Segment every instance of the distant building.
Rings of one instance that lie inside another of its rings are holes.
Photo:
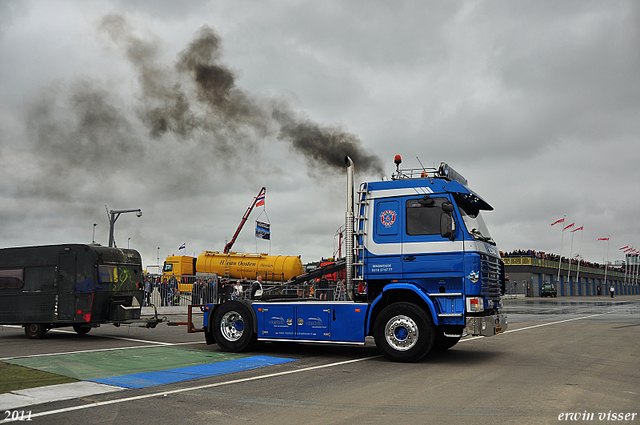
[[[560,279],[557,283],[559,261],[526,254],[519,255],[511,254],[503,254],[502,258],[505,264],[505,275],[510,278],[505,288],[505,294],[524,294],[528,297],[540,297],[540,289],[544,283],[553,283],[556,287],[558,296],[589,296],[598,295],[598,288],[603,296],[608,294],[608,286],[614,285],[616,294],[624,295],[633,294],[639,294],[638,276],[624,271],[624,262],[607,267],[605,277],[605,267],[601,265],[595,265],[574,261],[569,271],[569,264],[565,258],[560,269]]]

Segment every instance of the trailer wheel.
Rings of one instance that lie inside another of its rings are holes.
[[[91,329],[91,327],[89,326],[84,326],[77,324],[72,326],[75,332],[79,335],[84,335],[88,333]]]
[[[25,330],[25,334],[32,339],[39,339],[43,338],[48,329],[45,324],[39,324],[33,323],[31,324],[27,324],[24,326]]]
[[[250,349],[256,341],[256,336],[253,331],[253,319],[248,307],[240,302],[230,301],[222,304],[216,309],[213,320],[213,331],[214,339],[224,351],[239,352]]]
[[[406,362],[414,362],[419,360],[429,352],[434,342],[434,327],[427,313],[413,303],[399,302],[385,307],[380,313],[374,324],[374,336],[376,345],[383,355],[393,361]]]

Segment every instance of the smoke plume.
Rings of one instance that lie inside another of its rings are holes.
[[[343,157],[350,154],[359,170],[382,173],[381,160],[376,155],[366,153],[358,136],[334,127],[320,125],[302,114],[293,110],[287,102],[253,95],[237,86],[237,74],[222,62],[222,41],[212,28],[204,24],[195,34],[194,38],[184,50],[179,53],[173,67],[165,67],[157,62],[158,50],[155,39],[144,41],[122,15],[108,15],[102,21],[100,27],[123,49],[127,58],[136,70],[141,88],[140,105],[138,115],[147,128],[152,139],[171,133],[180,139],[187,139],[202,133],[206,134],[214,151],[227,155],[237,152],[239,148],[255,150],[269,148],[263,144],[278,140],[286,143],[296,152],[304,156],[311,168],[324,167],[342,171],[344,167]]]

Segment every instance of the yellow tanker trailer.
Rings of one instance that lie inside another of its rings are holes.
[[[198,257],[196,264],[196,273],[212,273],[237,279],[247,278],[254,279],[259,275],[266,281],[285,282],[304,273],[301,260],[299,256],[277,256],[264,254],[228,253],[206,251]]]

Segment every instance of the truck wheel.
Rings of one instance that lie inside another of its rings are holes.
[[[253,319],[248,307],[240,302],[233,301],[229,301],[220,305],[216,310],[213,319],[213,331],[214,339],[224,351],[239,352],[250,349],[256,340],[256,336],[253,331]]]
[[[431,350],[434,342],[434,328],[431,320],[425,311],[412,303],[398,302],[384,308],[376,319],[374,326],[374,336],[376,345],[383,355],[393,361],[406,362],[414,362],[419,360]]]
[[[92,328],[88,326],[84,326],[77,324],[72,326],[75,332],[79,335],[84,335],[88,333],[91,329]]]
[[[32,339],[39,339],[43,338],[48,329],[45,324],[37,324],[31,323],[33,324],[27,324],[24,326],[25,330],[25,334]]]

